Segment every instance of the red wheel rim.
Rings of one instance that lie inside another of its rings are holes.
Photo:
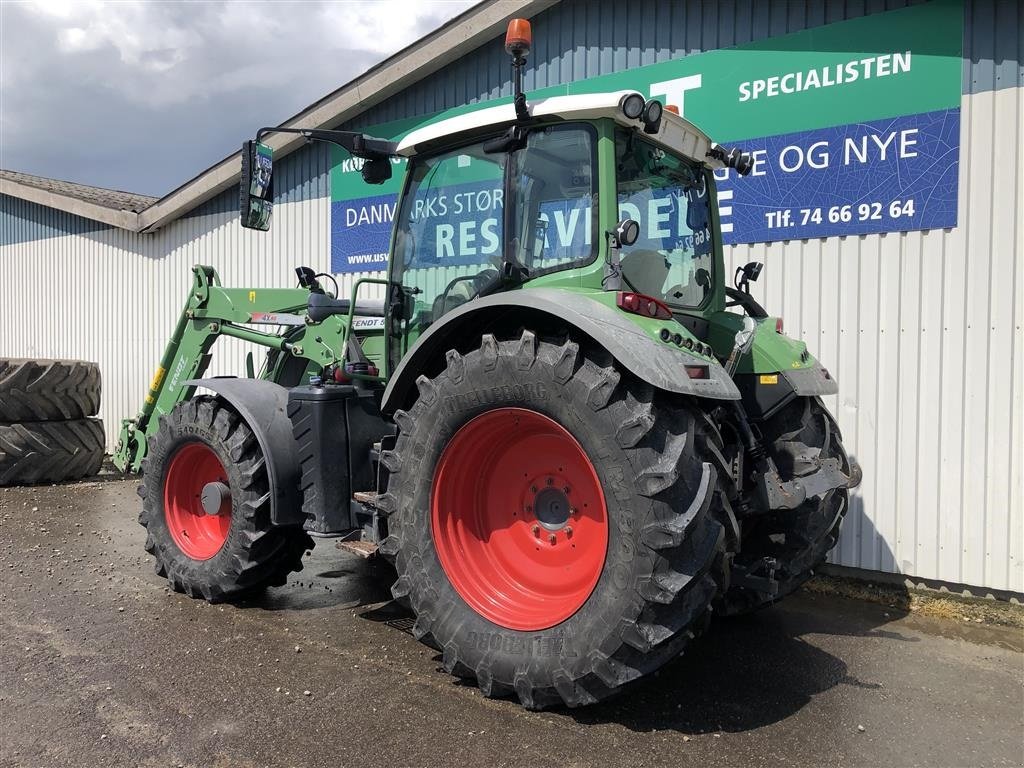
[[[201,500],[204,488],[211,483],[227,483],[225,469],[214,451],[205,444],[194,442],[183,446],[173,455],[167,468],[164,485],[164,506],[166,523],[173,540],[185,555],[195,560],[208,560],[218,553],[227,539],[231,521],[231,503],[229,498],[222,503],[217,514],[208,514],[204,508]]]
[[[441,565],[456,591],[474,610],[496,624],[513,630],[534,631],[554,626],[572,616],[588,600],[603,570],[608,544],[608,526],[605,499],[597,473],[582,447],[566,429],[545,415],[519,408],[501,408],[482,414],[461,427],[443,451],[434,478],[431,507],[432,531]]]

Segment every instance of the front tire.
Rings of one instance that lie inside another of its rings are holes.
[[[239,415],[214,397],[199,397],[180,404],[160,420],[158,432],[150,438],[148,454],[142,465],[142,481],[138,490],[144,504],[138,521],[147,529],[146,550],[154,556],[156,573],[167,578],[175,590],[213,603],[238,598],[267,587],[285,585],[288,573],[302,570],[302,554],[313,546],[312,540],[300,527],[273,527],[270,517],[270,492],[265,458],[251,429]]]
[[[394,450],[381,456],[390,473],[387,493],[379,502],[388,515],[389,535],[380,550],[394,561],[398,577],[391,594],[408,601],[416,615],[414,636],[442,651],[443,666],[449,673],[474,680],[487,696],[516,695],[524,707],[579,706],[602,700],[672,660],[706,626],[712,603],[727,578],[722,503],[715,470],[699,453],[706,437],[692,410],[618,371],[599,351],[588,355],[572,340],[559,345],[537,340],[529,330],[516,340],[499,342],[488,334],[470,354],[448,353],[446,369],[433,378],[418,378],[419,397],[408,411],[395,413],[399,436]]]

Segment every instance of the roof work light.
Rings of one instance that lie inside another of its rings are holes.
[[[656,99],[651,99],[645,104],[642,115],[645,133],[652,134],[657,133],[659,129],[663,112],[663,106],[661,102]]]
[[[630,119],[638,119],[641,115],[644,109],[645,104],[644,97],[639,93],[634,92],[624,95],[620,100],[619,107],[625,116]]]

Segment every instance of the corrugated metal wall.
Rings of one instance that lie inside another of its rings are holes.
[[[951,229],[732,247],[726,261],[735,267],[754,260],[766,263],[755,293],[769,311],[784,317],[787,333],[804,339],[840,382],[840,395],[826,399],[842,428],[846,445],[864,469],[864,482],[855,495],[833,563],[1021,592],[1024,538],[1022,353],[1024,349],[1022,277],[1022,90],[1013,88],[963,97],[958,227]]]
[[[296,284],[292,266],[305,263],[321,271],[329,270],[329,220],[328,153],[324,145],[314,145],[281,161],[274,176],[285,201],[275,207],[275,224],[269,233],[255,233],[238,226],[237,193],[225,193],[151,236],[110,228],[89,231],[85,220],[15,198],[0,196],[2,239],[0,250],[0,356],[70,357],[98,361],[103,375],[102,417],[106,425],[108,448],[114,448],[121,419],[136,415],[169,336],[181,312],[191,281],[191,267],[196,264],[214,265],[226,285],[277,287]],[[214,347],[212,375],[243,373],[245,353],[251,346],[225,337]],[[56,237],[44,229],[55,224],[60,230],[81,233]]]
[[[1022,14],[1019,3],[968,3],[964,54],[959,225],[954,229],[733,247],[726,255],[731,265],[762,259],[767,267],[755,290],[771,312],[784,315],[788,333],[805,339],[840,381],[841,393],[828,404],[838,416],[848,447],[866,472],[833,559],[840,564],[1004,590],[1024,591],[1023,383],[1022,379],[1024,236],[1021,219],[1024,107],[1020,61]],[[53,238],[43,228],[82,231],[71,217],[4,197],[0,270],[0,355],[77,356],[100,360],[106,385],[103,413],[112,440],[119,420],[135,413],[184,296],[192,263],[213,263],[230,285],[287,285],[295,263],[329,268],[329,194],[326,153],[312,146],[279,163],[278,189],[288,191],[269,236],[255,236],[235,224],[235,194],[228,192],[155,235],[141,236],[110,230]],[[566,0],[534,19],[535,42],[527,88],[542,87],[904,6],[906,2],[689,2]],[[508,72],[498,39],[367,112],[351,125],[370,125],[508,93]],[[216,373],[241,371],[242,345],[224,341],[215,358]]]

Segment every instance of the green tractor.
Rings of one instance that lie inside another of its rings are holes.
[[[771,605],[807,580],[833,547],[860,471],[844,451],[839,429],[819,398],[837,392],[837,383],[800,341],[789,338],[748,293],[761,265],[748,264],[727,287],[716,200],[715,169],[749,170],[747,155],[718,145],[668,107],[633,92],[556,97],[528,102],[519,84],[529,42],[527,23],[514,21],[507,39],[516,85],[514,102],[435,122],[395,142],[340,131],[296,130],[311,139],[336,142],[361,159],[363,180],[377,184],[390,177],[393,157],[407,160],[404,186],[395,212],[387,280],[359,280],[348,298],[334,297],[311,272],[300,271],[300,287],[279,293],[219,288],[207,268],[197,268],[196,285],[141,415],[125,425],[118,462],[143,471],[141,520],[158,570],[176,589],[213,601],[235,599],[284,582],[316,535],[337,535],[395,565],[392,594],[415,613],[414,636],[440,651],[446,671],[475,681],[485,696],[515,696],[528,709],[598,702],[663,666],[705,628],[712,613],[735,614]],[[243,149],[241,224],[263,230],[270,226],[273,164],[261,130]],[[267,365],[247,378],[200,379],[213,339],[225,333],[270,347]],[[253,331],[245,325],[294,315],[279,335]],[[363,297],[374,283],[384,301]]]

